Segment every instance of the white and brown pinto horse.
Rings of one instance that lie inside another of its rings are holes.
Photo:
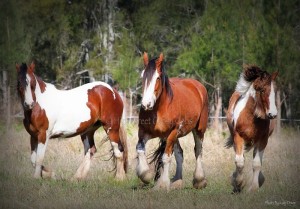
[[[28,68],[26,64],[16,65],[18,76],[18,91],[24,110],[24,126],[31,137],[30,141],[31,145],[31,162],[35,168],[34,177],[37,178],[50,176],[54,178],[54,173],[44,167],[43,162],[45,152],[49,139],[60,137],[72,137],[80,134],[84,147],[85,158],[75,174],[74,178],[79,179],[85,178],[90,167],[90,162],[92,157],[96,151],[94,140],[94,132],[102,125],[110,140],[116,162],[116,178],[124,179],[127,168],[127,149],[125,133],[120,129],[120,124],[123,108],[123,103],[118,93],[107,84],[102,82],[97,82],[91,83],[69,90],[58,90],[51,84],[44,82],[34,74],[35,66],[33,62]]]
[[[148,140],[157,137],[161,138],[161,143],[155,154],[154,159],[156,163],[156,174],[155,178],[156,182],[155,188],[161,188],[165,189],[182,187],[182,173],[183,151],[179,143],[178,138],[185,136],[192,131],[194,136],[195,146],[196,167],[194,174],[193,186],[196,188],[202,188],[206,186],[206,181],[201,161],[202,153],[202,143],[207,126],[208,116],[208,98],[206,89],[202,84],[195,80],[191,79],[184,79],[174,78],[168,79],[163,64],[163,54],[156,58],[149,61],[147,53],[144,53],[143,59],[145,68],[142,73],[143,85],[143,91],[142,106],[140,110],[139,117],[138,143],[136,147],[138,155],[138,161],[136,171],[139,178],[145,183],[149,183],[152,179],[154,174],[150,170],[145,153],[146,152],[145,145]],[[173,148],[174,150],[177,165],[176,172],[171,184],[169,177],[169,169]]]
[[[241,75],[236,87],[235,91],[231,97],[229,104],[227,115],[227,123],[231,134],[226,145],[228,147],[234,147],[235,153],[235,158],[236,170],[232,176],[233,193],[241,192],[245,184],[243,172],[244,164],[244,149],[249,150],[253,147],[253,179],[249,190],[256,190],[264,183],[264,177],[261,171],[263,153],[268,141],[269,136],[272,134],[274,127],[274,119],[277,115],[277,110],[275,103],[274,81],[278,73],[277,71],[270,75],[268,72],[262,70],[258,67],[253,65],[244,65],[244,71]]]

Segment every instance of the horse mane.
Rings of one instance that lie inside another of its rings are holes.
[[[248,91],[253,81],[260,77],[266,73],[266,71],[261,70],[258,66],[254,65],[244,65],[243,68],[243,72],[242,72],[236,86],[235,92],[236,91],[241,94],[243,94]]]
[[[255,93],[256,91],[260,91],[262,86],[269,82],[271,82],[271,76],[268,72],[261,69],[255,65],[244,65],[243,67],[244,69],[242,74],[241,74],[236,87],[235,91],[242,95],[249,91],[250,88],[250,93],[253,97],[255,101],[255,110],[254,114],[258,117],[260,118],[263,114],[263,107],[262,102],[260,97],[255,97]],[[230,144],[228,141],[227,145],[229,148]]]
[[[16,87],[20,88],[20,87],[24,89],[26,88],[27,84],[26,73],[27,75],[27,68],[28,70],[26,63],[22,63],[20,67],[19,73],[18,86]]]
[[[166,89],[167,95],[170,100],[170,102],[173,98],[173,91],[170,84],[169,79],[166,73],[166,68],[165,70],[164,62],[162,62],[161,68],[162,72],[161,76],[163,87],[164,88]],[[156,69],[156,65],[155,61],[159,58],[157,57],[151,60],[150,60],[147,67],[148,69],[144,71],[144,80],[147,79],[147,84],[145,85],[149,85],[150,83],[150,81],[154,74]]]
[[[26,76],[28,68],[26,63],[22,63],[21,67],[20,65],[19,76],[17,86],[18,89],[21,88],[25,89],[28,84],[27,81]],[[35,75],[36,80],[40,87],[42,94],[45,91],[46,87],[46,85],[44,81],[39,77]]]

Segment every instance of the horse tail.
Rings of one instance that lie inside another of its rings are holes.
[[[156,174],[155,175],[154,180],[157,181],[161,174],[161,169],[163,165],[162,158],[163,155],[166,147],[166,140],[160,138],[160,142],[158,147],[151,155],[150,153],[150,157],[151,159],[150,164],[154,163],[155,167]]]
[[[123,125],[121,121],[120,126],[119,132],[120,140],[120,141],[123,147],[123,156],[124,168],[126,174],[128,170],[128,152],[127,137],[124,125]]]
[[[233,137],[231,135],[227,138],[227,142],[226,140],[224,147],[225,145],[225,148],[229,149],[229,148],[233,147],[234,143]]]
[[[206,131],[208,122],[209,112],[209,107],[208,96],[206,88],[202,85],[201,84],[202,91],[198,90],[199,92],[200,98],[202,98],[202,106],[200,111],[200,115],[198,123],[198,129],[197,129],[200,135],[201,140],[203,140],[205,131]]]

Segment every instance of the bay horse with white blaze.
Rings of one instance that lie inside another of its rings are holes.
[[[145,153],[146,151],[145,145],[148,140],[157,137],[161,138],[161,143],[154,156],[156,163],[156,177],[155,175],[156,184],[154,188],[161,188],[165,189],[182,187],[182,174],[183,152],[178,139],[186,135],[192,131],[194,137],[195,145],[196,168],[194,174],[193,186],[196,188],[202,188],[206,186],[206,181],[201,161],[202,155],[202,143],[207,126],[208,116],[208,98],[206,89],[202,84],[197,81],[192,79],[169,78],[166,74],[163,62],[163,54],[156,58],[149,61],[147,53],[144,53],[143,58],[145,68],[142,73],[143,85],[143,91],[142,106],[140,110],[139,117],[138,142],[136,146],[138,157],[138,161],[136,171],[139,178],[145,183],[149,183],[153,179],[153,174],[150,170]],[[170,184],[169,173],[169,167],[173,150],[174,150],[177,166],[176,173],[172,180],[172,185]]]
[[[34,74],[35,66],[33,62],[28,68],[24,62],[21,66],[17,64],[16,67],[18,75],[18,83],[17,88],[22,104],[24,111],[24,118],[23,122],[26,129],[30,135],[31,151],[31,161],[35,169],[34,178],[49,177],[55,177],[53,173],[43,165],[43,161],[45,152],[49,139],[61,137],[72,137],[80,134],[84,147],[84,152],[85,156],[74,177],[76,179],[81,179],[85,178],[89,170],[92,157],[96,151],[94,140],[94,132],[102,125],[110,140],[116,162],[116,179],[124,179],[127,168],[127,151],[126,136],[120,125],[123,109],[123,102],[117,91],[113,89],[107,84],[103,82],[97,82],[86,84],[70,90],[57,90],[54,85],[45,82]]]
[[[275,122],[273,119],[277,116],[277,109],[275,105],[275,100],[274,81],[278,73],[277,71],[271,74],[254,65],[245,65],[243,73],[241,74],[235,90],[230,99],[227,115],[227,122],[230,132],[230,136],[226,144],[226,147],[234,147],[236,169],[232,176],[233,193],[241,192],[245,184],[243,169],[244,167],[244,150],[249,151],[253,146],[253,179],[249,191],[254,191],[261,187],[264,182],[264,177],[261,171],[263,153],[268,141],[269,136],[272,134]]]

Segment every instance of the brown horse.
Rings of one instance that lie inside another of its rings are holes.
[[[144,183],[148,183],[152,180],[153,176],[150,170],[145,153],[145,148],[146,142],[150,139],[157,137],[161,138],[161,144],[155,154],[154,160],[156,160],[156,183],[155,188],[163,188],[170,189],[169,168],[172,153],[174,148],[175,157],[177,164],[176,173],[173,179],[172,186],[182,188],[182,174],[183,152],[178,140],[178,138],[185,136],[192,131],[194,136],[195,146],[196,168],[194,174],[193,186],[196,188],[202,188],[206,186],[206,181],[201,161],[202,151],[202,144],[207,125],[208,117],[208,98],[206,89],[202,84],[195,80],[191,79],[184,79],[174,78],[168,79],[163,64],[163,53],[158,58],[148,61],[148,56],[145,52],[143,57],[145,69],[142,74],[143,84],[143,92],[142,105],[139,115],[139,126],[138,135],[139,139],[136,147],[138,155],[138,162],[136,170],[138,176]]]
[[[244,188],[245,183],[243,175],[244,161],[244,148],[248,151],[254,146],[253,157],[253,178],[251,186],[249,190],[256,190],[264,183],[264,177],[261,171],[263,153],[268,141],[269,136],[272,134],[274,127],[274,119],[277,115],[277,110],[275,103],[274,81],[278,73],[277,71],[271,75],[267,72],[262,70],[258,67],[253,65],[244,65],[244,71],[241,75],[236,87],[235,91],[231,97],[229,104],[227,115],[227,123],[231,134],[226,145],[228,148],[233,146],[236,155],[235,157],[236,171],[233,173],[232,178],[233,192],[236,193],[240,192]]]
[[[83,143],[85,156],[84,160],[78,169],[74,177],[77,179],[85,178],[90,167],[91,158],[96,151],[94,140],[94,132],[102,125],[110,140],[116,160],[116,178],[124,179],[127,168],[127,154],[126,135],[120,127],[120,122],[123,110],[123,102],[117,91],[111,88],[108,84],[101,82],[90,83],[67,91],[58,90],[51,84],[44,82],[34,74],[35,65],[32,63],[28,68],[26,64],[16,65],[18,76],[18,93],[20,97],[24,111],[24,126],[31,137],[30,141],[31,145],[31,161],[35,169],[34,177],[37,178],[49,176],[54,178],[54,173],[44,167],[43,162],[45,152],[49,139],[60,137],[72,137],[80,134]]]

